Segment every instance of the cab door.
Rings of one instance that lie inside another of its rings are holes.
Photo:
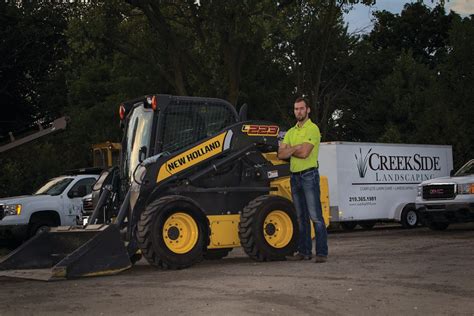
[[[76,219],[81,217],[80,216],[82,205],[82,198],[92,192],[92,186],[97,180],[93,177],[88,178],[84,178],[76,182],[71,188],[68,192],[66,196],[67,201],[65,201],[65,213],[66,221],[68,221],[62,225],[72,225],[76,224]]]

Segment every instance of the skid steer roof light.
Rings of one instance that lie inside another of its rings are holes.
[[[119,115],[121,120],[123,120],[125,117],[125,112],[126,112],[125,108],[123,104],[122,103],[119,107]]]
[[[158,104],[157,105],[158,101],[156,96],[153,96],[151,102],[151,106],[154,111],[156,111]]]

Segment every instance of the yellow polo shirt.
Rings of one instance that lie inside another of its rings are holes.
[[[318,167],[318,157],[320,140],[321,138],[320,131],[317,125],[313,123],[309,118],[301,128],[297,124],[293,127],[286,133],[282,143],[292,146],[298,145],[304,143],[309,143],[315,146],[314,147],[309,155],[306,159],[298,158],[291,155],[290,162],[290,172],[299,172],[314,167]]]

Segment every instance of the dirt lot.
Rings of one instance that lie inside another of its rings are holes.
[[[129,314],[148,315],[153,314],[166,315],[187,314],[200,315],[257,314],[261,315],[316,314],[344,315],[349,314],[409,314],[416,315],[439,314],[474,315],[474,224],[453,226],[443,232],[433,232],[425,228],[406,230],[395,227],[377,227],[371,231],[333,232],[329,235],[330,260],[322,265],[311,262],[282,262],[256,263],[247,258],[241,249],[233,251],[230,256],[220,261],[206,261],[191,268],[179,271],[158,271],[141,261],[133,268],[117,276],[45,283],[46,282],[0,278],[0,315],[77,314],[104,315]]]

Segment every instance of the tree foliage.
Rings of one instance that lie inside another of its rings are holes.
[[[247,102],[250,118],[274,121],[286,128],[294,124],[292,105],[296,96],[307,96],[312,106],[312,118],[320,127],[324,140],[444,144],[453,145],[456,167],[474,156],[474,99],[473,57],[474,29],[473,17],[463,17],[443,9],[443,2],[431,9],[419,2],[407,4],[399,15],[384,11],[374,13],[374,30],[362,36],[349,34],[342,18],[357,0],[218,1],[206,0],[194,1],[109,0],[92,2],[86,5],[45,1],[0,3],[0,93],[2,108],[0,127],[0,142],[7,142],[10,130],[17,133],[62,115],[70,117],[67,130],[0,154],[0,196],[30,192],[46,179],[69,169],[87,166],[91,163],[90,144],[121,139],[117,110],[122,101],[151,93],[205,96],[224,98],[237,107]],[[365,0],[367,6],[375,1]]]

